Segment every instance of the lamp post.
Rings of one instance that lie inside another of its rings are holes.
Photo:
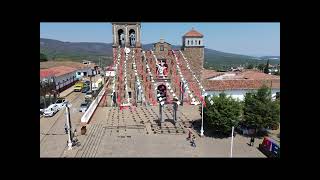
[[[68,150],[71,150],[72,148],[72,144],[73,146],[72,141],[71,128],[70,115],[69,108],[70,106],[68,102],[67,101],[66,108],[66,113],[67,119],[66,117],[67,122],[65,123],[67,123],[68,131]]]
[[[231,144],[230,157],[232,157],[233,143],[233,139],[234,135],[233,137],[234,133],[234,126],[232,126],[232,130],[231,139]]]
[[[204,94],[202,94],[203,100],[201,104],[202,105],[201,110],[202,108],[202,114],[201,112],[202,118],[201,117],[202,120],[200,134],[201,136],[205,135],[202,133],[204,133],[203,124],[203,107],[205,99],[206,93]]]

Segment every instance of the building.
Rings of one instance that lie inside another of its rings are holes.
[[[60,92],[70,87],[77,81],[76,74],[77,69],[72,67],[63,66],[59,66],[57,67],[53,67],[46,69],[41,69],[40,72],[40,79],[52,78],[55,83],[55,89]]]
[[[172,88],[168,94],[177,95],[184,101],[194,101],[202,99],[201,95],[205,92],[208,94],[217,94],[224,92],[242,101],[246,92],[259,89],[261,86],[265,85],[271,88],[273,97],[280,91],[280,77],[266,74],[254,70],[248,71],[240,66],[230,72],[218,72],[204,69],[204,35],[193,28],[182,36],[182,44],[181,49],[172,49],[172,45],[161,38],[160,41],[153,44],[153,52],[149,51],[145,51],[145,55],[142,59],[142,67],[141,78],[147,86],[142,90],[148,94],[149,101],[153,101],[151,92],[153,91],[151,84],[157,82],[157,86],[161,85],[163,78],[171,83]],[[118,52],[116,48],[125,47],[136,48],[135,52],[142,52],[140,40],[141,28],[141,23],[116,22],[112,23],[113,33],[113,44],[114,52]],[[123,93],[126,88],[131,94],[132,86],[135,91],[135,80],[131,77],[128,89],[123,81],[118,77],[118,90],[124,88],[117,97],[120,99],[126,99],[127,95]],[[183,95],[181,86],[190,86],[191,90],[187,87],[188,90]],[[153,71],[156,76],[154,80],[151,79],[151,71],[147,74],[147,69]],[[151,65],[150,69],[145,66],[144,60]],[[126,72],[132,76],[132,70],[131,68]],[[155,64],[155,58],[159,64]],[[179,70],[180,75],[179,76],[177,67]],[[136,94],[139,98],[139,93]],[[175,57],[172,53],[176,55]]]
[[[93,76],[97,74],[98,74],[98,66],[95,65],[95,63],[89,62],[88,61],[84,62],[79,68],[79,66],[77,67],[76,76],[77,80],[79,80],[84,77]]]
[[[203,80],[207,95],[217,95],[223,92],[232,97],[241,101],[244,100],[245,93],[259,89],[261,86],[265,85],[271,88],[272,97],[275,98],[280,91],[280,76],[271,75],[256,71],[250,70],[251,71],[237,72],[231,72],[219,74],[214,74],[216,75],[207,77]]]

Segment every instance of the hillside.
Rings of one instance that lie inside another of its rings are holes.
[[[91,60],[98,64],[100,59],[106,65],[110,65],[112,62],[112,43],[104,43],[82,42],[64,42],[50,39],[40,38],[40,52],[45,54],[50,60],[59,61],[71,60],[74,61],[80,61],[84,59]],[[232,66],[236,66],[248,64],[255,64],[266,63],[266,58],[270,57],[274,58],[279,56],[267,56],[259,58],[250,56],[228,53],[205,48],[205,68],[216,69],[226,69]],[[143,44],[143,49],[148,50],[153,48],[153,44]],[[280,59],[271,59],[269,64],[276,64],[280,63]],[[172,49],[180,49],[180,46],[172,45]]]

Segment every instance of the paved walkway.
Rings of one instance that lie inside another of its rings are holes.
[[[189,126],[190,127],[191,121],[199,119],[198,107],[194,106],[184,106],[179,108],[179,122],[176,126],[169,120],[173,117],[170,108],[165,108],[164,116],[167,121],[161,125],[157,124],[158,114],[158,107],[142,107],[121,111],[117,108],[107,107],[98,107],[91,122],[87,127],[87,135],[82,135],[77,137],[81,145],[69,151],[65,149],[61,156],[64,157],[230,157],[230,138],[218,139],[220,138],[205,137],[201,138],[197,136],[196,141],[197,147],[192,147],[186,139]],[[262,139],[256,139],[254,147],[248,146],[249,138],[237,135],[234,140],[233,157],[265,157],[257,148]],[[192,132],[196,135],[195,131]]]

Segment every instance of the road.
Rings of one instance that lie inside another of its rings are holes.
[[[64,125],[66,121],[65,108],[64,108],[59,111],[52,117],[44,117],[40,118],[40,156],[60,157],[64,150],[66,146],[68,137],[65,133],[64,129]],[[82,112],[79,112],[80,105],[84,100],[84,93],[78,92],[73,92],[68,96],[66,98],[72,105],[70,109],[70,115],[73,131],[76,127],[78,133],[80,129],[80,119],[83,114]]]

